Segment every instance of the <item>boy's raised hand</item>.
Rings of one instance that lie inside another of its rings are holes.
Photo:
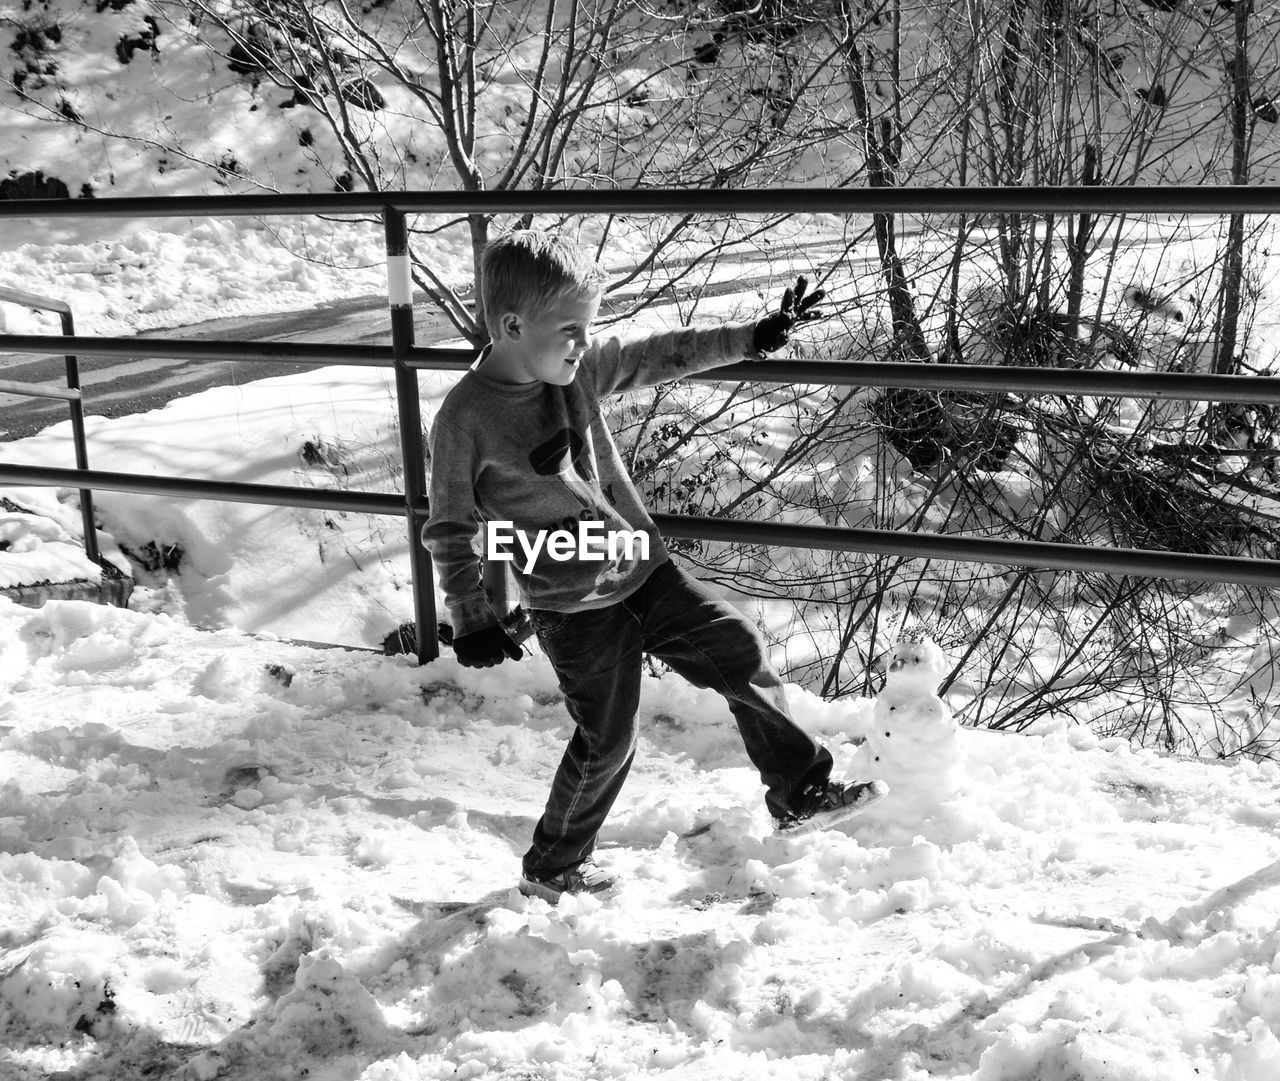
[[[798,324],[821,319],[825,315],[815,307],[826,296],[823,288],[806,295],[809,281],[800,275],[795,287],[786,289],[778,312],[763,319],[756,325],[753,344],[757,352],[770,352],[781,348],[788,342],[791,329]]]

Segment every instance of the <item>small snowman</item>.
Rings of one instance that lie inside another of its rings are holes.
[[[948,660],[924,627],[906,629],[892,647],[884,688],[875,702],[872,727],[862,751],[871,774],[888,782],[889,794],[879,809],[901,816],[927,817],[957,793],[964,777],[964,753],[958,725],[946,703],[935,692],[948,670]]]

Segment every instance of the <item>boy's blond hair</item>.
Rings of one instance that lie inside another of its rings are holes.
[[[536,317],[552,307],[563,297],[599,293],[605,280],[603,270],[577,247],[559,236],[535,230],[517,230],[491,241],[483,251],[481,263],[481,297],[485,323],[492,340],[499,338],[499,319],[507,312]]]

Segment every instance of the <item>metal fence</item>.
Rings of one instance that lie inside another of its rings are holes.
[[[72,354],[65,354],[65,387],[16,381],[0,380],[0,392],[16,395],[64,400],[68,403],[77,471],[88,471],[87,445],[85,435],[83,403],[78,358]],[[59,316],[64,340],[75,337],[74,316],[69,305],[61,300],[40,296],[16,289],[0,287],[0,302],[11,302],[34,310],[54,312]],[[80,504],[86,556],[95,563],[101,562],[96,532],[92,489],[80,487]]]
[[[408,530],[419,662],[437,657],[435,594],[430,559],[419,538],[428,510],[417,370],[465,370],[475,358],[472,350],[416,347],[414,340],[407,215],[489,213],[769,214],[790,213],[872,214],[1275,213],[1280,210],[1280,188],[1210,186],[1198,188],[1072,187],[834,190],[530,192],[424,192],[0,201],[0,218],[374,215],[382,220],[386,246],[391,346],[75,336],[65,320],[63,336],[0,334],[0,352],[68,355],[69,383],[74,357],[67,354],[392,367],[395,371],[404,492],[364,493],[92,471],[77,450],[77,470],[0,462],[0,483],[75,487],[85,492],[86,538],[94,536],[89,490],[96,489],[404,516]],[[1280,566],[1272,560],[886,530],[764,523],[656,513],[654,519],[662,533],[675,537],[1142,576],[1280,586]],[[1280,404],[1280,379],[1269,377],[888,362],[763,361],[736,363],[689,379],[914,388]]]

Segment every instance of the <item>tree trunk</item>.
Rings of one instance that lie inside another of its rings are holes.
[[[996,98],[1003,136],[1003,156],[999,163],[999,174],[993,183],[1019,185],[1025,183],[1026,160],[1025,155],[1029,110],[1026,102],[1021,99],[1018,75],[1024,62],[1023,24],[1027,13],[1027,0],[1011,0],[997,71]],[[1006,297],[1011,300],[1024,296],[1023,273],[1026,269],[1025,224],[1021,214],[1001,215],[997,218]]]
[[[849,2],[845,0],[842,7],[848,32],[845,43],[849,83],[855,111],[861,125],[869,186],[875,188],[896,187],[895,167],[899,159],[900,135],[895,133],[893,120],[890,116],[873,117],[866,87],[867,69],[853,28],[856,24]],[[885,280],[893,329],[895,354],[928,361],[933,359],[920,323],[905,266],[897,250],[896,216],[889,214],[874,214],[873,225],[879,256]],[[895,3],[895,51],[899,44],[897,28],[898,11]],[[894,79],[894,92],[898,93],[898,80]]]
[[[1224,254],[1217,329],[1212,372],[1219,374],[1235,374],[1239,368],[1237,349],[1244,267],[1244,214],[1231,214],[1229,220],[1226,247]],[[1247,184],[1249,164],[1250,75],[1247,55],[1249,3],[1238,3],[1234,11],[1234,54],[1231,67],[1232,89],[1230,112],[1233,154],[1232,167],[1232,185]]]
[[[1068,261],[1068,279],[1066,297],[1066,313],[1073,329],[1077,329],[1082,310],[1085,275],[1095,220],[1094,214],[1082,213],[1068,227],[1067,249]],[[1098,156],[1098,144],[1091,140],[1085,143],[1081,182],[1085,186],[1100,184]]]

